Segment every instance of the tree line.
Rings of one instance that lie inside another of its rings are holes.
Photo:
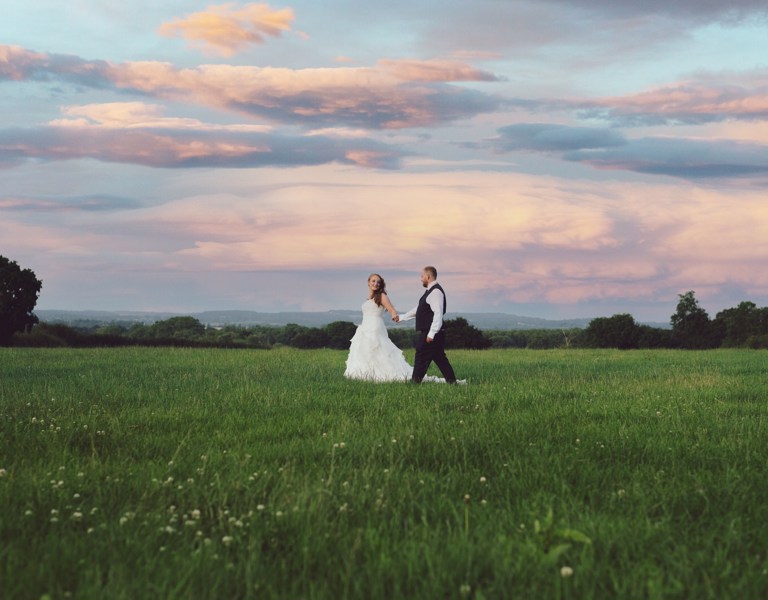
[[[72,325],[39,322],[33,312],[42,284],[31,270],[22,268],[15,262],[0,255],[0,346],[95,347],[136,345],[271,349],[282,345],[305,349],[326,348],[347,349],[357,327],[352,322],[338,321],[322,327],[308,327],[299,325],[243,327],[239,326],[211,327],[190,316],[175,317],[151,324],[135,323],[114,323],[106,325],[87,323]],[[638,324],[629,313],[593,319],[585,329],[489,330],[481,331],[461,317],[445,321],[447,347],[473,349],[504,348],[550,349],[555,348],[596,348],[647,349],[657,348],[710,349],[724,347],[768,348],[768,307],[759,308],[753,302],[743,301],[736,307],[720,311],[713,320],[699,304],[693,290],[680,295],[675,312],[670,319],[671,329],[664,329]],[[392,328],[388,334],[397,346],[404,349],[412,346],[414,334],[412,329]]]
[[[334,322],[322,327],[309,327],[293,324],[282,326],[233,326],[217,327],[207,326],[192,316],[179,316],[149,324],[137,323],[115,323],[104,325],[85,322],[69,325],[58,323],[41,323],[29,332],[16,334],[13,339],[13,346],[55,347],[103,347],[136,345],[268,349],[283,346],[305,349],[329,348],[336,349],[348,349],[356,328],[355,323],[343,321]],[[463,318],[445,320],[449,348],[488,349],[492,344],[484,332],[471,325]],[[389,336],[398,347],[404,349],[413,346],[414,331],[409,328],[394,328],[389,331]]]
[[[768,308],[758,308],[753,302],[742,302],[737,307],[720,311],[713,320],[700,306],[693,291],[681,295],[676,311],[671,317],[671,328],[665,329],[639,324],[628,313],[592,319],[585,329],[479,330],[462,317],[445,320],[447,348],[482,349],[495,348],[546,349],[560,348],[675,349],[712,349],[721,347],[768,348]],[[267,349],[283,346],[305,349],[329,348],[346,350],[357,326],[352,322],[338,321],[322,327],[309,327],[293,324],[282,326],[239,326],[211,327],[190,316],[179,316],[149,324],[137,323],[115,323],[104,325],[85,322],[74,325],[42,323],[25,333],[17,333],[12,340],[15,346],[81,347],[137,345]],[[403,350],[412,347],[414,334],[412,329],[394,328],[389,330],[390,339]]]

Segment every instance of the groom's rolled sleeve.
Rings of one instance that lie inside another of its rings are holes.
[[[414,307],[414,308],[403,314],[399,315],[399,320],[401,321],[405,321],[409,320],[414,319],[416,314],[417,310],[418,307]]]
[[[433,340],[442,327],[443,323],[444,300],[444,294],[438,289],[436,289],[427,296],[427,301],[434,314],[433,320],[428,335]]]

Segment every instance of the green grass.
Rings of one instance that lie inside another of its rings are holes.
[[[451,351],[450,356],[459,376],[470,379],[469,386],[373,384],[343,380],[344,351],[232,351],[128,348],[111,350],[0,349],[0,528],[0,594],[4,599],[51,598],[571,598],[767,598],[768,590],[768,355],[758,351]]]

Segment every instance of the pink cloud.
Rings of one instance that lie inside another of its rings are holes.
[[[165,37],[182,37],[202,47],[204,51],[229,57],[252,44],[263,44],[266,36],[279,37],[283,31],[289,31],[294,18],[292,9],[272,9],[268,4],[254,3],[236,8],[233,2],[221,5],[208,7],[205,11],[197,12],[161,25],[158,32]]]
[[[384,60],[379,61],[378,66],[404,81],[441,82],[474,81],[499,81],[498,77],[489,72],[474,68],[464,62],[441,60]]]
[[[58,55],[42,55],[19,49],[0,46],[0,79],[58,78],[94,87],[111,86],[120,90],[138,92],[152,97],[195,102],[205,106],[259,116],[275,121],[320,126],[343,126],[387,129],[427,126],[496,110],[502,104],[500,99],[481,92],[449,84],[453,81],[494,81],[496,76],[453,61],[381,61],[372,67],[343,67],[298,69],[220,65],[203,65],[193,68],[178,68],[168,63],[152,62],[129,62],[117,64]]]
[[[49,125],[59,127],[79,127],[94,126],[118,129],[166,129],[212,131],[268,132],[273,129],[270,125],[242,124],[226,125],[206,123],[193,118],[175,118],[163,116],[167,109],[161,105],[138,102],[114,102],[83,105],[74,105],[62,107],[63,118],[50,121]]]
[[[80,265],[110,264],[110,271],[149,268],[171,274],[213,272],[239,279],[256,272],[364,273],[380,270],[390,282],[396,303],[404,302],[402,290],[413,288],[414,274],[423,263],[434,262],[450,283],[455,305],[499,302],[572,304],[598,301],[618,305],[642,301],[667,303],[671,315],[677,294],[693,288],[703,300],[737,289],[749,300],[768,291],[768,276],[762,266],[768,258],[768,220],[762,191],[712,189],[689,184],[603,181],[597,191],[593,182],[484,171],[419,173],[343,170],[343,183],[339,183],[340,166],[260,170],[256,187],[252,171],[233,171],[223,180],[220,172],[192,171],[157,193],[166,201],[158,206],[134,206],[122,211],[59,210],[49,199],[0,198],[4,214],[0,236],[27,256],[44,255],[48,265],[71,264],[75,255]],[[39,222],[33,228],[24,221],[34,216]],[[433,227],[435,213],[440,214],[439,229]],[[338,300],[326,308],[340,307]]]
[[[768,120],[768,70],[762,69],[747,72],[701,75],[693,79],[626,96],[603,98],[583,103],[586,115],[601,116],[611,120],[633,124],[686,123],[702,123],[734,119],[747,120]]]
[[[286,135],[273,132],[270,127],[254,125],[214,125],[194,119],[180,119],[163,117],[163,107],[134,102],[63,107],[65,118],[53,120],[45,127],[0,130],[0,163],[10,167],[18,165],[26,159],[64,160],[82,158],[92,158],[107,162],[131,163],[154,167],[176,168],[183,167],[255,167],[272,165],[295,166],[336,162],[370,168],[393,168],[405,153],[393,147],[362,136],[331,136],[316,132],[311,135]]]

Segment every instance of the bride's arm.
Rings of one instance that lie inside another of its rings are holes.
[[[383,293],[381,297],[382,304],[387,311],[391,314],[393,319],[398,316],[397,312],[393,306],[386,293]]]

